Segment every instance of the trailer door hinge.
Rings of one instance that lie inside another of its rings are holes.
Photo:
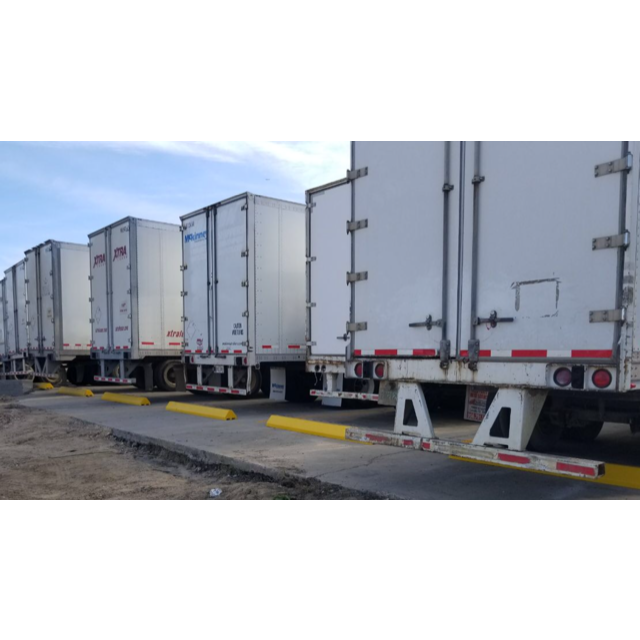
[[[361,331],[367,331],[367,322],[356,322],[354,323],[346,323],[346,329],[347,333],[351,333]]]
[[[630,172],[633,165],[633,155],[629,152],[627,156],[613,161],[600,164],[595,166],[595,178],[600,177],[620,172]]]
[[[368,166],[363,168],[354,170],[347,170],[347,180],[352,181],[357,179],[368,175]]]
[[[241,210],[244,211],[248,209],[248,204],[244,204],[243,206],[242,204]]]
[[[187,291],[181,291],[181,297],[185,297],[188,293]]]
[[[472,180],[472,184],[475,185],[481,184],[481,183],[485,181],[485,176],[475,175]]]
[[[589,314],[589,319],[590,323],[622,322],[625,322],[626,316],[626,308],[619,309],[596,311],[591,311]]]
[[[91,275],[89,276],[88,277],[89,281],[92,281],[94,278],[95,277]]]
[[[347,274],[347,284],[369,279],[368,278],[368,271],[358,272],[353,273],[349,272]]]
[[[454,190],[454,185],[448,184],[450,183],[445,183],[442,189],[444,193],[448,193]]]
[[[358,230],[363,229],[368,227],[368,219],[363,219],[356,221],[347,221],[346,225],[347,229],[347,234]]]
[[[187,266],[188,265],[184,264],[180,266],[180,271],[184,271],[187,270]]]
[[[316,307],[316,303],[312,302],[309,302],[306,304],[307,308],[314,308]]]
[[[313,202],[311,202],[307,205],[306,209],[310,211],[311,209],[315,208],[317,203]]]
[[[90,320],[90,324],[94,324],[95,320],[93,318],[91,319]]]
[[[314,262],[318,259],[315,257],[308,256],[307,258],[306,256],[306,262],[309,263]]]
[[[441,327],[445,325],[443,319],[434,321],[431,315],[429,315],[424,322],[409,323],[409,327],[414,328],[424,327],[428,330],[431,331],[433,327]]]
[[[247,317],[248,319],[249,315],[249,311],[247,310],[246,310],[242,313],[242,317]]]
[[[488,318],[482,318],[480,317],[476,318],[475,323],[476,326],[484,324],[487,324],[494,328],[496,327],[498,323],[511,323],[515,321],[515,318],[511,317],[505,317],[503,318],[499,317],[497,311],[493,310]]]
[[[249,253],[249,249],[245,249],[245,250],[241,252],[241,257],[248,257]]]
[[[248,287],[249,285],[249,284],[248,280],[243,280],[241,284],[242,287]]]
[[[592,242],[592,249],[596,250],[614,248],[628,248],[630,244],[630,235],[629,231],[626,231],[622,234],[597,238],[594,238]]]

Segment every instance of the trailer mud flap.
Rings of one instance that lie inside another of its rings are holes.
[[[274,367],[270,369],[270,391],[269,396],[270,400],[280,401],[284,402],[286,394],[286,369],[282,367]]]

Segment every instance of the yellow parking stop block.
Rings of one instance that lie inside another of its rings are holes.
[[[236,415],[232,410],[207,407],[185,403],[173,402],[174,401],[167,403],[166,410],[169,411],[175,412],[223,421],[234,420],[238,417]]]
[[[62,387],[57,389],[57,393],[62,395],[66,395],[80,397],[93,397],[92,391],[87,389],[81,389],[66,387]]]
[[[34,388],[41,390],[50,390],[54,389],[53,385],[51,383],[45,382],[40,382],[38,383],[34,383]]]
[[[151,404],[148,398],[139,396],[126,395],[108,392],[102,393],[102,400],[135,406],[148,406]]]
[[[348,427],[340,425],[286,417],[273,415],[267,422],[267,427],[278,429],[297,432],[315,436],[341,440],[345,440],[346,431]]]

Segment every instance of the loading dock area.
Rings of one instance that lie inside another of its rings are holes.
[[[317,480],[353,490],[371,492],[383,497],[402,499],[603,499],[640,497],[640,455],[640,438],[630,435],[628,427],[607,425],[596,443],[560,442],[557,455],[605,461],[605,475],[597,480],[576,479],[493,466],[489,464],[465,461],[446,455],[430,455],[418,450],[376,445],[372,446],[268,428],[267,421],[274,415],[392,433],[395,409],[380,407],[360,407],[335,410],[324,408],[318,403],[304,407],[270,401],[262,396],[251,399],[194,397],[187,393],[153,393],[148,395],[151,405],[144,407],[100,402],[100,413],[95,406],[105,388],[93,387],[94,398],[80,398],[39,391],[19,400],[20,404],[93,423],[110,429],[119,437],[135,443],[149,443],[205,461],[228,464],[241,471],[253,471],[278,479],[287,476]],[[464,443],[472,438],[477,426],[464,421],[454,411],[433,411],[433,422],[437,437]],[[233,410],[237,420],[223,421],[166,411],[169,401]],[[122,393],[134,396],[141,392],[133,388],[122,388]]]

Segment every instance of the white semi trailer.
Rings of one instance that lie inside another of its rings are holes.
[[[27,323],[29,331],[28,353],[30,364],[34,367],[35,376],[55,384],[61,384],[68,379],[75,384],[89,383],[92,379],[91,374],[94,368],[90,360],[91,335],[90,314],[89,251],[88,246],[49,240],[25,252],[27,305]]]
[[[307,348],[307,371],[318,377],[322,384],[310,391],[312,396],[321,397],[324,406],[341,406],[344,399],[353,400],[378,401],[377,382],[370,378],[345,378],[345,361],[350,334],[345,330],[350,311],[350,288],[345,275],[350,271],[351,255],[351,217],[352,193],[351,180],[346,178],[306,191],[307,305],[306,340]]]
[[[188,390],[193,392],[249,396],[261,390],[272,398],[307,401],[313,377],[305,375],[305,205],[245,193],[182,216],[183,257],[184,351]]]
[[[128,217],[89,235],[91,299],[91,323],[92,337],[91,356],[99,365],[100,373],[93,378],[97,381],[118,384],[133,384],[145,390],[151,390],[156,386],[162,390],[173,390],[184,387],[181,358],[182,344],[181,309],[181,239],[180,226]]]
[[[376,379],[380,384],[379,403],[397,405],[395,433],[423,437],[423,448],[438,448],[424,393],[425,385],[486,386],[494,395],[471,446],[548,451],[563,433],[578,439],[595,439],[605,421],[628,423],[634,433],[640,430],[640,338],[637,327],[640,298],[636,289],[639,275],[638,238],[640,142],[352,142],[350,299],[347,377]]]
[[[4,306],[5,322],[5,358],[4,375],[8,377],[27,379],[33,379],[34,375],[33,367],[28,363],[28,354],[29,330],[27,316],[26,280],[25,271],[26,262],[23,260],[5,271],[5,292],[4,296],[5,302]]]
[[[6,333],[6,320],[5,309],[6,305],[5,300],[5,288],[6,278],[2,278],[0,281],[0,377],[4,376],[5,368],[5,364],[7,356],[6,343],[5,339]]]

